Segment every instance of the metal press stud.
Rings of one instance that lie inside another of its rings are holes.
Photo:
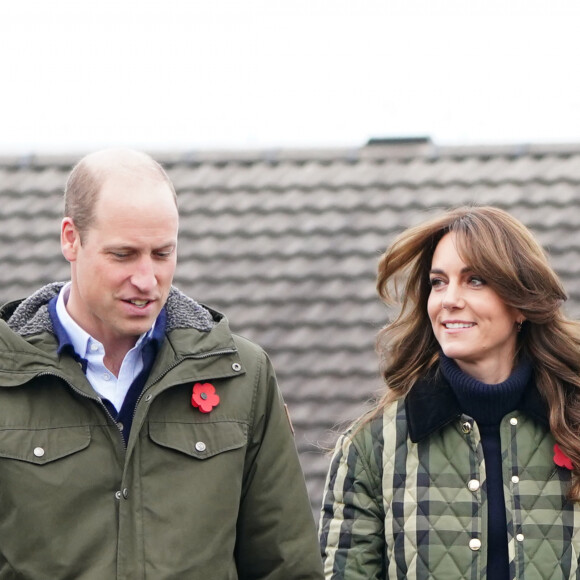
[[[480,487],[480,483],[477,479],[473,479],[468,482],[468,489],[473,492],[478,491]]]
[[[469,542],[469,547],[472,551],[476,551],[480,550],[482,544],[480,539],[476,538],[472,538]]]

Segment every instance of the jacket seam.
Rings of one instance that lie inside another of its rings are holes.
[[[255,422],[256,404],[258,392],[258,387],[260,383],[260,378],[263,371],[263,364],[265,355],[262,351],[257,353],[256,357],[257,363],[257,371],[254,377],[253,394],[252,398],[251,413],[249,420],[248,426],[249,430],[248,437],[248,443],[253,440],[255,429]]]
[[[367,477],[367,481],[372,481],[373,500],[379,509],[380,513],[384,515],[385,513],[383,498],[382,477],[378,474],[374,472],[367,458],[365,453],[362,452],[361,445],[356,439],[351,439],[351,443],[355,449],[362,468],[361,471],[365,473]],[[372,435],[370,432],[369,435],[372,440]]]

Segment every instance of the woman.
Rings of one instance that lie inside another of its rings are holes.
[[[375,410],[355,423],[337,442],[328,477],[320,525],[321,545],[327,579],[521,579],[559,579],[580,577],[580,331],[578,325],[566,319],[560,307],[567,295],[537,242],[524,226],[504,211],[490,207],[459,208],[401,234],[379,261],[377,289],[387,304],[398,299],[397,282],[403,287],[399,316],[381,331],[376,345],[387,390]]]

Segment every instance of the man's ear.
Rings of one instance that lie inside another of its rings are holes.
[[[61,229],[61,250],[63,255],[67,261],[72,262],[76,260],[78,250],[81,244],[79,231],[78,231],[71,217],[66,217],[62,220]]]

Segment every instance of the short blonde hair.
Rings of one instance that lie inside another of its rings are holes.
[[[174,186],[169,177],[161,165],[147,154],[139,151],[127,149],[107,149],[89,154],[82,158],[73,168],[66,183],[64,194],[64,215],[71,218],[79,232],[82,241],[84,235],[95,221],[95,208],[99,193],[106,179],[113,174],[120,172],[128,172],[140,175],[150,175],[152,179],[158,179],[166,183],[170,189],[177,206],[177,198]]]

